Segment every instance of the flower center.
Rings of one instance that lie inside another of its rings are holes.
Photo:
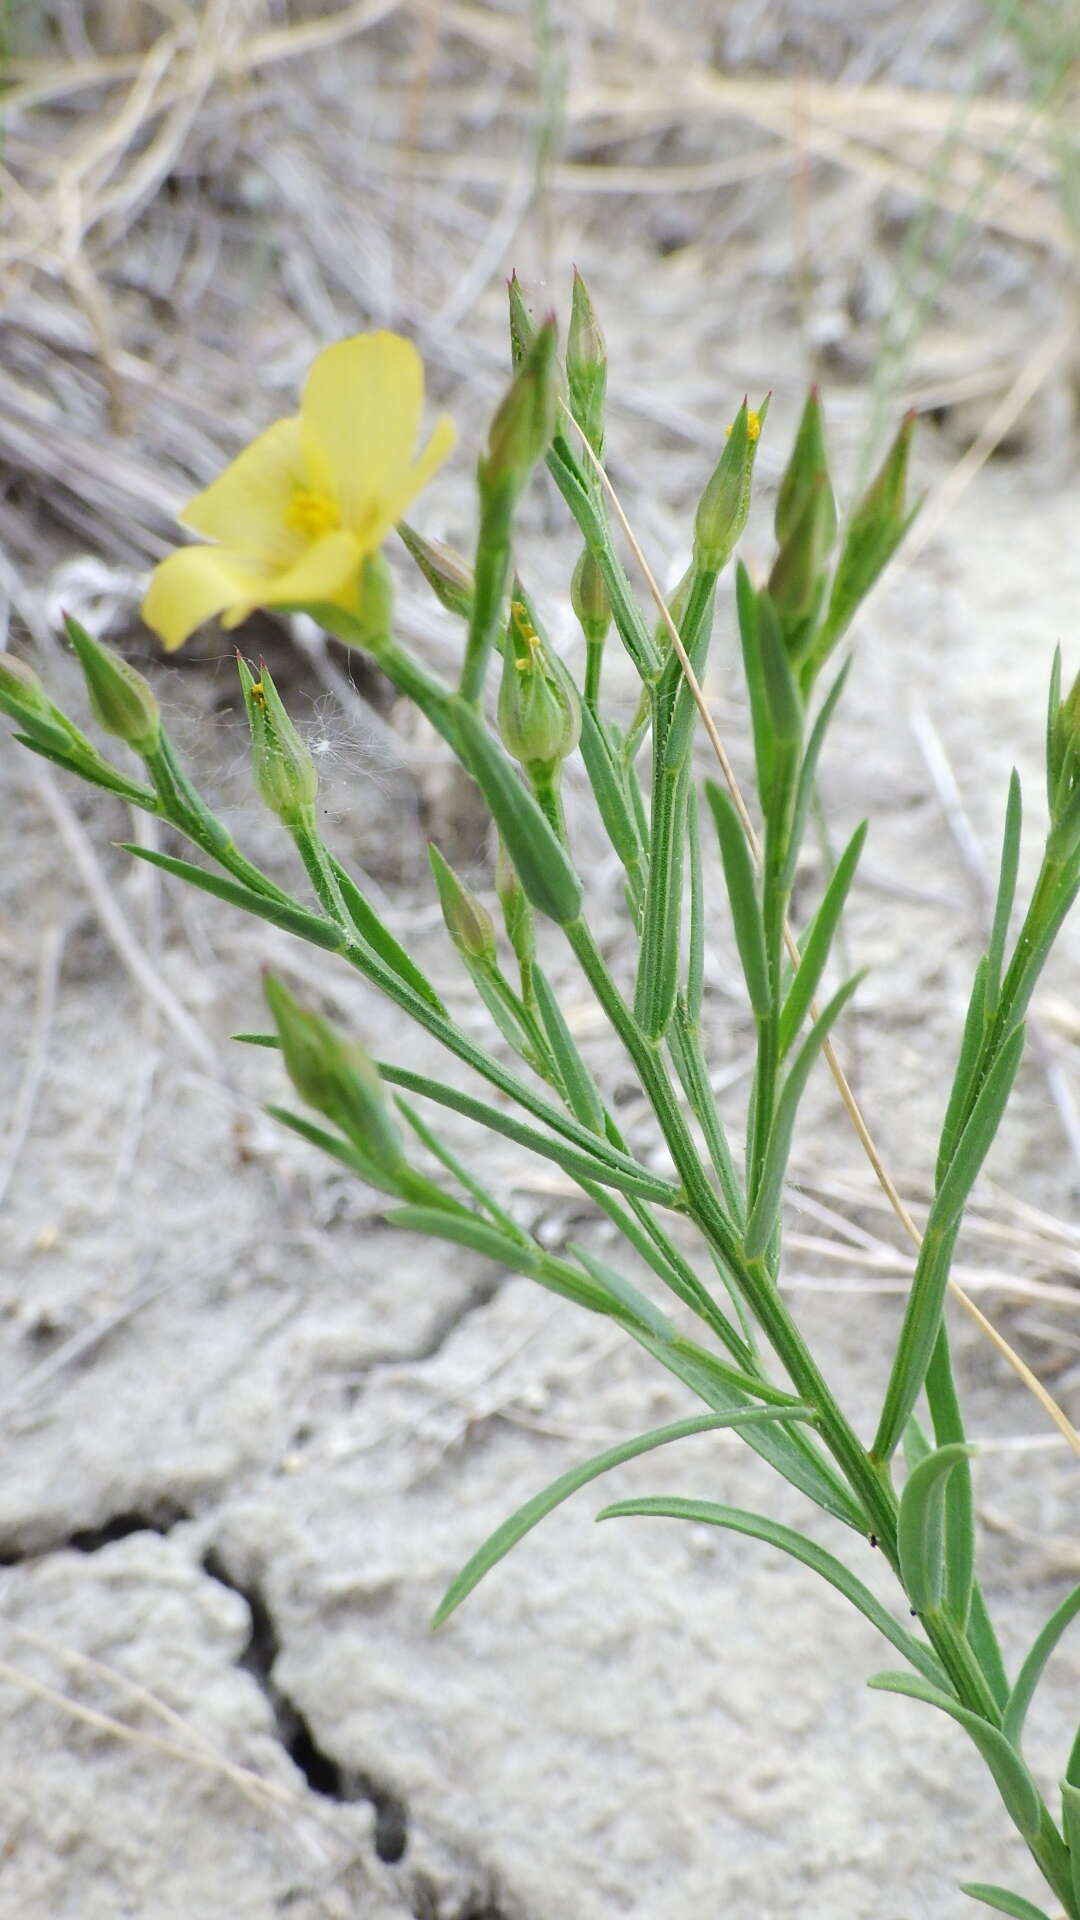
[[[285,513],[285,523],[289,530],[297,532],[312,540],[316,539],[340,526],[340,515],[336,503],[326,494],[310,489],[298,489]]]

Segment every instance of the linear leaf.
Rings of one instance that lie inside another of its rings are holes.
[[[569,1242],[568,1249],[597,1283],[605,1288],[660,1340],[669,1343],[675,1340],[675,1328],[666,1314],[635,1285],[616,1270],[576,1242]]]
[[[991,1016],[996,1009],[1000,992],[1005,942],[1015,897],[1022,826],[1022,802],[1020,781],[1017,771],[1013,769],[1010,777],[997,890],[990,938],[987,951],[987,1008]]]
[[[692,778],[687,785],[686,827],[690,888],[689,927],[685,1005],[687,1019],[690,1024],[696,1023],[700,1016],[704,993],[705,922],[698,793]]]
[[[1077,1585],[1053,1613],[1040,1631],[1020,1670],[1009,1697],[1003,1720],[1003,1731],[1015,1746],[1019,1746],[1027,1710],[1046,1665],[1066,1629],[1080,1611],[1080,1585]]]
[[[779,1222],[783,1188],[798,1106],[811,1071],[833,1025],[864,976],[860,973],[845,983],[830,1000],[792,1063],[779,1098],[765,1150],[758,1191],[746,1230],[744,1246],[747,1257],[753,1259],[765,1254]]]
[[[963,1630],[967,1631],[975,1583],[975,1527],[972,1479],[969,1465],[964,1460],[946,1476],[944,1502],[944,1554],[945,1576],[944,1599],[952,1617]],[[924,1385],[938,1447],[967,1440],[953,1369],[947,1329],[943,1321],[928,1367]]]
[[[1009,1684],[996,1631],[989,1614],[980,1584],[976,1579],[972,1589],[968,1629],[968,1638],[998,1708],[1003,1712],[1009,1696]]]
[[[618,1502],[599,1513],[598,1520],[636,1515],[679,1518],[694,1522],[719,1526],[773,1545],[809,1568],[844,1595],[916,1669],[934,1692],[946,1682],[933,1653],[906,1631],[860,1580],[840,1560],[794,1529],[752,1512],[706,1501],[672,1497]]]
[[[1044,1910],[1022,1896],[988,1883],[962,1883],[960,1891],[1001,1913],[1012,1916],[1012,1920],[1049,1920]]]
[[[490,1535],[453,1580],[432,1618],[432,1628],[439,1627],[511,1548],[554,1509],[586,1484],[629,1460],[661,1446],[698,1433],[739,1425],[751,1425],[777,1417],[768,1410],[758,1408],[723,1416],[711,1414],[697,1416],[661,1427],[609,1448],[564,1473],[522,1505]]]
[[[779,1045],[782,1059],[796,1037],[822,977],[866,836],[867,822],[862,822],[837,862],[825,894],[805,938],[800,962],[781,1010],[779,1029]]]
[[[583,705],[580,747],[590,784],[605,831],[614,850],[627,871],[640,871],[643,851],[634,815],[603,730],[588,707]]]
[[[438,1012],[445,1015],[446,1010],[430,982],[381,920],[350,875],[331,854],[330,864],[354,928],[384,963],[420,997]]]
[[[23,732],[15,733],[12,737],[16,742],[65,771],[75,773],[83,780],[115,794],[151,813],[158,813],[157,799],[152,789],[127,779],[102,758],[78,755],[74,750],[65,751],[60,744],[67,739],[60,729],[42,721],[40,739]],[[55,735],[56,745],[51,744]]]
[[[265,1108],[268,1114],[286,1126],[320,1150],[347,1167],[377,1191],[400,1198],[400,1188],[389,1183],[385,1168],[381,1168],[352,1143],[343,1137],[329,1133],[295,1112],[272,1103]]]
[[[863,1536],[866,1531],[865,1518],[828,1460],[816,1453],[810,1433],[778,1424],[748,1431],[746,1442],[784,1478],[818,1506]],[[768,1396],[767,1386],[734,1370],[683,1338],[669,1345],[639,1331],[633,1337],[649,1353],[718,1413],[740,1411]]]
[[[755,873],[743,826],[727,793],[712,780],[706,782],[706,794],[717,831],[735,936],[751,1006],[756,1018],[767,1018],[772,998],[761,908],[759,903]]]
[[[882,1673],[872,1677],[869,1684],[872,1688],[896,1693],[920,1700],[948,1714],[965,1730],[982,1755],[1011,1817],[1026,1840],[1034,1840],[1040,1832],[1042,1809],[1037,1788],[1021,1757],[1000,1731],[935,1686],[906,1674]]]
[[[1080,1907],[1080,1789],[1066,1778],[1061,1784],[1064,1838],[1068,1852],[1070,1871],[1074,1900]]]
[[[578,1120],[592,1132],[603,1136],[605,1129],[603,1106],[595,1083],[570,1032],[557,999],[543,970],[536,964],[532,976],[538,1010],[570,1108]]]
[[[898,1544],[901,1574],[910,1602],[920,1616],[933,1611],[941,1604],[945,1583],[945,1495],[949,1474],[975,1450],[964,1443],[951,1442],[930,1452],[910,1473],[900,1498],[898,1518]]]
[[[1021,1025],[1010,1034],[991,1065],[975,1098],[971,1113],[957,1142],[948,1166],[935,1194],[931,1217],[942,1224],[959,1217],[996,1133],[1013,1087],[1025,1043],[1025,1028]]]
[[[784,891],[789,891],[794,881],[798,857],[814,787],[818,762],[827,732],[847,679],[851,664],[850,655],[836,677],[816,717],[804,751],[794,803],[787,858],[783,877]]]
[[[607,1290],[566,1262],[550,1255],[534,1243],[530,1246],[511,1238],[477,1215],[449,1213],[437,1208],[409,1205],[391,1210],[385,1217],[389,1225],[460,1245],[513,1271],[532,1279],[575,1304],[627,1324],[631,1317],[626,1307]]]
[[[430,1099],[559,1164],[576,1179],[580,1174],[590,1180],[670,1206],[676,1200],[677,1190],[611,1146],[606,1140],[596,1137],[595,1157],[560,1138],[551,1138],[522,1123],[500,1109],[445,1084],[388,1063],[377,1062],[378,1071],[385,1083]]]
[[[322,919],[298,906],[291,906],[193,864],[136,844],[120,843],[123,850],[256,917],[261,918],[329,951],[344,952],[349,938],[341,927]]]
[[[935,1172],[935,1181],[939,1185],[951,1160],[969,1103],[987,1031],[987,990],[989,975],[989,959],[984,955],[979,961],[974,974],[958,1059],[943,1121]]]
[[[773,755],[771,722],[761,658],[757,595],[744,564],[739,560],[736,573],[736,601],[744,670],[750,705],[758,791],[763,795],[769,791],[772,779]]]

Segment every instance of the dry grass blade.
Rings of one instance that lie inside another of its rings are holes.
[[[757,863],[761,862],[761,846],[729,759],[703,693],[661,591],[606,472],[582,435],[579,441],[600,478],[670,638]],[[1048,1390],[964,1290],[951,1278],[948,1290],[1040,1404],[1076,1454],[1080,1458],[1080,1435]],[[823,1050],[840,1097],[865,1154],[897,1218],[917,1248],[923,1239],[880,1155],[854,1093],[830,1041]],[[798,964],[800,953],[791,928],[785,924],[785,945],[794,964]]]

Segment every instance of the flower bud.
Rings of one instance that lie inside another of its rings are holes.
[[[581,729],[581,709],[578,691],[560,658],[547,649],[528,621],[523,603],[514,600],[503,655],[503,669],[497,708],[500,737],[508,752],[530,772],[544,773],[559,765],[577,747]]]
[[[767,413],[767,398],[758,411],[750,411],[745,399],[728,433],[723,454],[702,496],[695,519],[694,562],[701,571],[719,573],[727,561],[745,525],[750,505],[752,473],[762,426]]]
[[[533,341],[535,330],[526,306],[520,281],[515,270],[508,283],[509,323],[512,367],[516,371],[521,365]]]
[[[275,977],[268,974],[264,979],[264,991],[276,1026],[284,1063],[292,1083],[305,1103],[331,1120],[382,1172],[395,1181],[407,1168],[400,1136],[388,1110],[378,1072],[363,1046],[348,1039],[322,1017],[301,1007]]]
[[[604,413],[607,375],[607,354],[605,342],[583,278],[575,267],[574,271],[571,315],[566,348],[566,371],[570,409],[575,421],[597,457],[602,457],[604,441]]]
[[[921,503],[908,511],[905,503],[907,468],[916,415],[913,410],[906,415],[885,460],[851,515],[836,571],[820,646],[825,651],[841,636],[906,533]]]
[[[0,651],[0,710],[22,725],[31,716],[53,721],[56,715],[56,710],[35,670],[20,658],[6,651]]]
[[[487,447],[477,466],[483,513],[487,519],[508,519],[534,465],[545,454],[554,432],[556,399],[555,324],[551,317],[538,329],[492,422]]]
[[[405,522],[400,521],[397,530],[411,556],[442,606],[459,617],[468,619],[472,608],[474,585],[474,576],[464,558],[447,545],[425,539]]]
[[[475,894],[465,886],[434,844],[430,844],[428,851],[445,924],[454,944],[468,961],[495,961],[497,949],[495,926],[491,915]]]
[[[824,588],[824,565],[836,524],[835,508],[827,477],[819,472],[805,495],[802,514],[792,527],[775,560],[768,582],[768,591],[786,637],[797,626],[813,618],[819,608]]]
[[[828,478],[828,465],[824,431],[824,419],[818,387],[813,386],[808,394],[790,458],[778,491],[775,513],[775,531],[778,544],[783,548],[788,542],[805,513],[809,497],[823,477],[831,510],[831,527],[823,514],[821,532],[825,553],[832,546],[837,524],[835,504]]]
[[[82,666],[91,709],[96,720],[106,732],[124,742],[143,757],[157,749],[161,735],[160,711],[156,697],[145,678],[116,653],[93,638],[72,617],[65,617],[65,628]]]
[[[237,662],[251,732],[253,777],[260,799],[287,826],[303,825],[315,801],[318,789],[318,779],[313,760],[284,707],[264,661],[260,661],[258,679],[238,653]]]
[[[571,603],[586,640],[591,645],[597,645],[605,639],[611,624],[612,614],[606,587],[598,565],[590,549],[585,547],[575,567],[571,583]]]

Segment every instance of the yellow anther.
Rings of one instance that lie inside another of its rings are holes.
[[[339,511],[335,502],[325,494],[310,489],[300,489],[295,494],[285,514],[285,522],[290,531],[295,531],[313,540],[339,527],[341,523]]]
[[[761,419],[759,413],[753,410],[748,410],[746,423],[748,440],[753,444],[759,439],[761,431]],[[731,438],[732,426],[728,426],[725,431],[725,439]]]

